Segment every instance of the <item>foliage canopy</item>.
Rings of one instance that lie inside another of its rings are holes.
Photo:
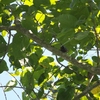
[[[100,81],[99,77],[100,73],[100,51],[99,53],[100,47],[100,0],[1,0],[0,3],[0,73],[3,73],[4,70],[10,73],[13,77],[20,76],[20,83],[16,80],[10,80],[7,84],[6,88],[5,88],[4,92],[10,91],[14,88],[16,88],[18,84],[24,90],[22,94],[22,100],[63,100],[92,100],[90,99],[96,100],[100,99]],[[9,72],[9,65],[8,66],[5,57],[7,55],[10,63],[10,67],[13,67],[13,72]],[[46,49],[52,52],[50,57],[45,51]],[[63,61],[67,61],[69,63],[64,63]],[[88,53],[91,52],[91,54]]]

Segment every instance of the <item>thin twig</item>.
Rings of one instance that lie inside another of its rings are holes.
[[[1,84],[0,88],[1,86],[4,94],[5,100],[7,100],[7,98],[6,94],[3,89],[1,82],[0,84]]]
[[[20,88],[21,86],[24,91],[25,91],[25,89],[21,84],[16,78],[16,77],[11,74],[8,72],[7,73],[13,77],[18,83],[20,86]]]
[[[59,62],[58,57],[57,59],[57,55],[56,58],[57,62],[61,65],[60,69],[63,65],[64,68],[70,69],[68,70],[75,72],[73,73],[78,74],[76,71],[69,67],[69,66],[70,65],[66,66]]]
[[[11,87],[23,89],[23,87],[15,86],[17,87],[11,86],[0,86],[0,88],[5,87],[9,87],[13,88]]]
[[[20,97],[14,89],[12,89],[15,94],[16,94],[19,99],[20,100],[22,99]]]

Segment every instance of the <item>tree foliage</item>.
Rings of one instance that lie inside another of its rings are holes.
[[[3,73],[3,71],[8,71],[13,77],[20,76],[20,83],[16,80],[10,80],[7,84],[6,88],[4,92],[11,91],[14,87],[15,89],[18,83],[24,91],[22,94],[22,100],[63,100],[96,100],[100,99],[100,85],[99,87],[100,82],[99,78],[100,72],[100,56],[99,52],[100,48],[100,0],[1,0],[0,3],[0,62],[0,73]],[[9,67],[5,59],[6,54],[8,58],[10,63],[10,67],[13,67],[13,72],[9,72]],[[46,49],[52,52],[51,57],[46,53]],[[67,61],[69,63],[64,63],[63,61]]]

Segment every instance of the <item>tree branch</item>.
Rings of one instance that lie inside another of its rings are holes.
[[[89,0],[90,8],[92,15],[91,19],[93,24],[93,29],[96,40],[95,42],[96,46],[97,56],[98,57],[97,64],[97,68],[100,64],[100,60],[99,53],[99,46],[98,33],[96,31],[96,26],[97,28],[95,17],[92,17],[95,15],[93,9],[93,5],[94,5],[96,4],[92,1],[94,0]]]
[[[71,57],[64,53],[63,53],[59,50],[58,50],[54,47],[49,44],[47,44],[47,43],[43,41],[39,38],[32,32],[31,32],[28,30],[24,28],[19,24],[15,26],[6,27],[8,26],[0,26],[0,30],[4,30],[3,29],[7,30],[11,29],[9,30],[15,30],[25,35],[36,42],[38,43],[36,44],[42,45],[40,46],[44,47],[50,51],[54,53],[53,54],[60,56],[64,59],[75,65],[77,68],[81,68],[88,71],[89,72],[93,74],[97,74],[100,75],[100,68],[99,67],[97,68],[91,66],[86,64],[84,64],[77,62],[77,60]]]
[[[78,99],[85,95],[89,92],[94,88],[98,86],[99,84],[100,86],[100,80],[98,81],[94,84],[91,86],[87,86],[87,87],[83,92],[76,96],[73,100],[80,100]]]
[[[8,87],[13,88],[11,87],[23,89],[23,87],[15,86],[16,87],[12,86],[0,86],[0,88],[3,87]]]

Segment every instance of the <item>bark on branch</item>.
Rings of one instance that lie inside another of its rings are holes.
[[[66,54],[61,52],[62,51],[58,50],[54,47],[49,44],[46,43],[36,36],[35,34],[24,28],[19,24],[15,26],[6,27],[8,26],[0,26],[0,30],[5,30],[3,29],[8,30],[15,30],[25,35],[30,38],[36,42],[38,43],[36,44],[38,44],[52,52],[53,52],[53,54],[57,55],[68,61],[74,65],[78,68],[81,68],[88,71],[89,72],[93,74],[97,74],[100,75],[100,68],[98,67],[96,68],[86,64],[79,63],[76,59],[72,58]]]

